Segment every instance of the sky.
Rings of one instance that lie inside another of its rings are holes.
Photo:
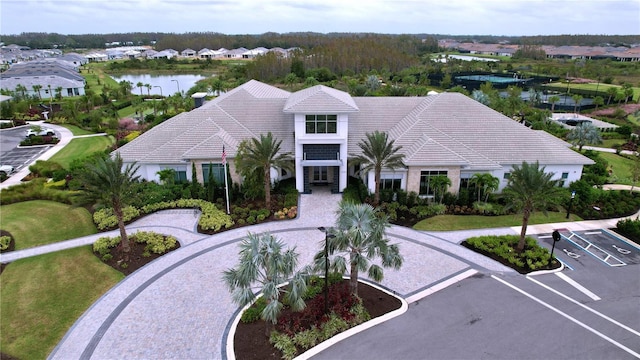
[[[65,34],[97,34],[143,32],[184,33],[191,32],[214,32],[226,34],[249,34],[301,32],[329,33],[334,32],[365,32],[395,34],[504,35],[512,36],[527,35],[590,34],[623,35],[640,35],[640,0],[0,0],[0,34],[18,34],[24,32],[41,32]]]

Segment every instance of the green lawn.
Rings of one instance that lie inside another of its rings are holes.
[[[608,153],[600,152],[600,156],[608,162],[610,167],[612,170],[612,174],[610,178],[614,183],[627,184],[631,183],[632,174],[632,170],[634,161],[628,158],[612,153]]]
[[[83,129],[75,125],[67,124],[63,124],[59,126],[62,126],[70,130],[74,136],[85,135],[93,134],[93,132],[86,130]]]
[[[77,248],[15,261],[7,266],[0,276],[2,284],[0,291],[0,345],[2,352],[19,359],[45,359],[77,319],[103,294],[124,278],[122,274],[104,264],[93,255],[89,246]]]
[[[84,207],[73,208],[69,205],[50,201],[35,200],[7,205],[1,207],[2,216],[0,225],[2,229],[10,232],[14,237],[16,244],[16,250],[24,249],[93,234],[97,232],[90,213]]]
[[[621,145],[627,142],[623,139],[606,139],[604,140],[603,140],[602,144],[597,144],[592,146],[594,146],[608,148],[614,148],[616,144],[617,145]]]
[[[54,161],[68,169],[72,161],[78,159],[86,157],[96,152],[104,151],[114,143],[113,137],[109,136],[94,136],[96,137],[76,138],[74,139],[60,151],[53,156],[50,160]]]
[[[445,231],[464,230],[488,228],[513,227],[522,225],[522,215],[516,215],[491,216],[469,215],[440,215],[423,220],[415,225],[413,229],[427,231]],[[579,221],[583,219],[571,213],[570,219],[567,221],[565,212],[549,212],[547,217],[541,212],[536,212],[530,217],[529,225],[559,222],[572,221]]]

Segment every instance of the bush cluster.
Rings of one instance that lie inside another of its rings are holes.
[[[103,208],[93,213],[93,220],[99,230],[103,231],[113,229],[118,226],[118,222],[114,212],[112,208]],[[134,219],[140,217],[140,211],[136,208],[132,206],[128,206],[123,208],[123,219],[125,223],[129,222]]]
[[[0,236],[0,251],[6,250],[9,248],[11,241],[11,237],[9,236]]]
[[[617,231],[624,236],[637,243],[640,244],[640,219],[631,220],[633,219],[624,219],[617,222]]]
[[[158,254],[163,254],[176,247],[177,243],[177,239],[172,236],[167,236],[152,232],[139,231],[128,236],[131,241],[135,241],[137,243],[146,244],[143,256],[147,257],[151,256],[151,253]],[[112,257],[110,253],[111,250],[120,244],[121,239],[118,235],[117,237],[100,237],[93,245],[93,252],[99,254],[103,261],[109,261]]]
[[[522,273],[526,273],[544,268],[548,265],[550,257],[550,253],[546,248],[539,246],[534,238],[526,237],[524,251],[519,253],[515,250],[519,241],[519,236],[515,235],[506,235],[502,236],[483,236],[470,238],[465,241],[465,245],[477,251],[499,259],[515,268]]]
[[[74,192],[59,190],[52,187],[45,187],[46,179],[42,178],[38,178],[29,182],[15,185],[1,191],[0,194],[0,204],[5,205],[26,201],[35,200],[48,200],[68,204],[72,204],[72,198],[75,194]]]
[[[297,215],[297,206],[293,206],[288,208],[286,207],[281,210],[275,212],[274,214],[275,218],[280,220],[288,218],[291,219],[295,218]]]
[[[238,206],[239,207],[234,207],[231,216],[234,220],[236,224],[240,225],[249,224],[253,224],[261,222],[267,219],[271,215],[269,209],[261,209],[259,210],[251,209],[251,207],[246,207],[246,208]]]
[[[57,137],[51,136],[31,136],[20,142],[20,146],[32,146],[39,145],[52,144],[56,144],[60,141]]]

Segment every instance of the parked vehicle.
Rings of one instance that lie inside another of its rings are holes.
[[[55,134],[54,130],[47,128],[41,127],[38,132],[38,128],[31,128],[27,130],[26,137],[41,136],[55,136]]]
[[[0,176],[1,176],[5,177],[13,173],[15,169],[14,168],[13,166],[9,165],[0,165]]]

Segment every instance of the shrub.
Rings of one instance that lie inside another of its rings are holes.
[[[640,220],[624,219],[617,222],[617,228],[618,232],[632,240],[637,243],[640,243]]]
[[[152,232],[139,231],[132,235],[136,243],[142,243],[146,244],[145,251],[157,254],[162,254],[176,247],[177,241],[176,237],[170,236],[164,236],[164,235]]]
[[[254,304],[244,311],[241,317],[241,321],[244,323],[251,323],[256,321],[260,319],[262,312],[266,306],[266,299],[262,296],[255,301]]]
[[[465,241],[466,246],[499,259],[505,264],[509,264],[521,273],[525,273],[546,267],[549,262],[550,256],[549,250],[538,245],[535,239],[528,237],[525,240],[525,250],[519,254],[515,249],[519,240],[519,236],[515,235],[506,235],[502,236],[483,236],[470,238]]]
[[[9,236],[0,236],[0,250],[4,250],[8,249],[11,242],[11,237]]]
[[[97,211],[93,214],[93,218],[94,222],[99,230],[105,230],[112,229],[118,226],[117,218],[111,208],[104,208]],[[123,208],[123,218],[124,222],[128,222],[135,218],[139,217],[141,213],[139,210],[132,206],[128,206]]]
[[[298,199],[299,195],[297,190],[293,189],[295,190],[291,192],[289,192],[285,195],[284,202],[284,206],[286,207],[297,206],[298,204]]]

